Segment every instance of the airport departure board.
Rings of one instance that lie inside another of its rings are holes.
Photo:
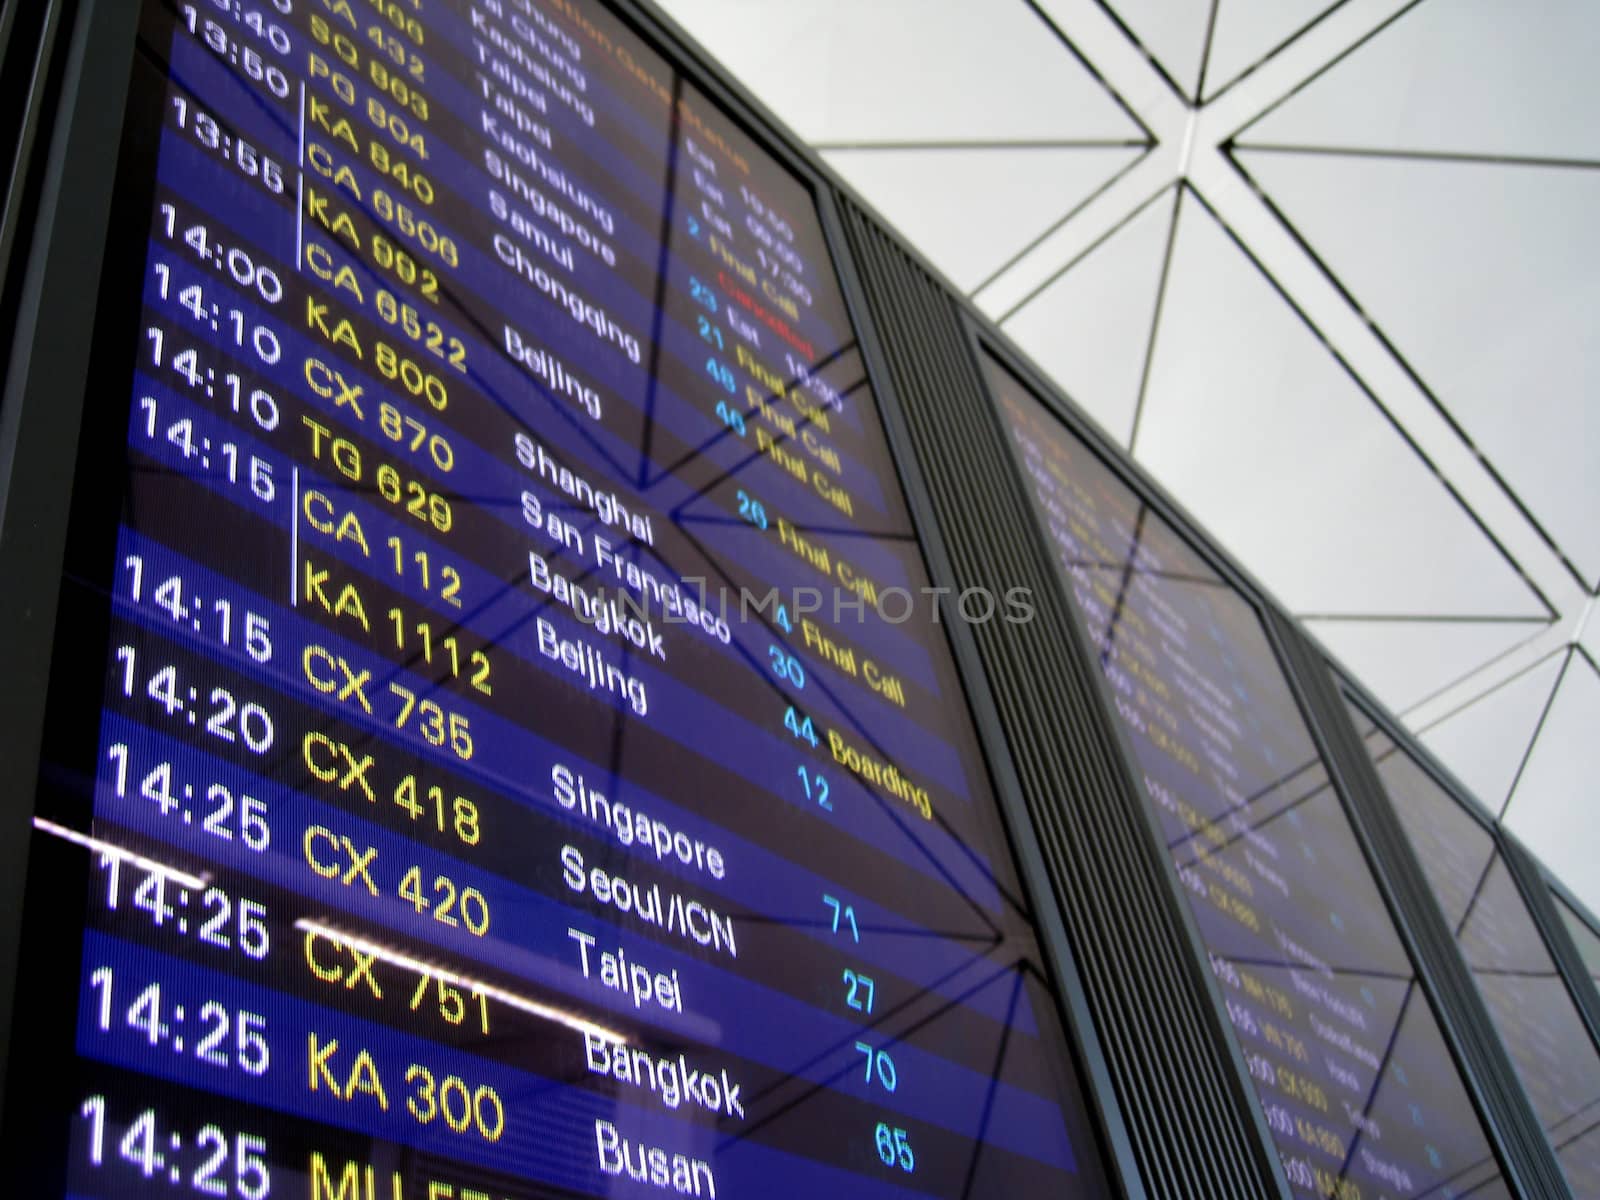
[[[1495,1157],[1344,809],[1330,782],[1256,609],[1091,450],[996,360],[985,366],[1066,592],[1096,655],[1223,997],[1249,1074],[1293,1192],[1302,1198],[1475,1197],[1507,1194]]]
[[[1600,1054],[1491,833],[1357,706],[1349,707],[1441,908],[1575,1196],[1600,1196]]]
[[[24,969],[6,1118],[32,1138],[19,1195],[334,1200],[510,1200],[527,1197],[1103,1196],[1112,1192],[1069,1038],[810,188],[618,16],[592,0],[150,0],[142,9],[84,420],[24,928]]]

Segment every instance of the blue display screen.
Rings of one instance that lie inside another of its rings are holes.
[[[558,1196],[1095,1196],[1112,1194],[1069,1037],[811,191],[633,29],[598,4],[565,0],[150,0],[142,10],[75,493],[24,937],[28,970],[13,1079],[54,1066],[8,1100],[7,1119],[37,1136],[26,1194],[419,1200]]]
[[[1600,1054],[1491,833],[1360,708],[1351,703],[1351,713],[1423,867],[1424,873],[1476,982],[1489,1013],[1576,1197],[1600,1193]]]
[[[1493,1151],[1354,831],[1329,777],[1256,608],[1075,434],[995,360],[987,371],[1067,595],[1101,669],[1226,1008],[1249,1076],[1294,1195],[1302,1197],[1477,1197],[1507,1194]]]

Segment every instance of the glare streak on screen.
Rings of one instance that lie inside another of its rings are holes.
[[[78,873],[31,882],[26,921],[44,925],[72,892],[85,917],[64,933],[82,965],[39,995],[76,1029],[58,1157],[39,1146],[35,1171],[79,1196],[452,1200],[546,1196],[1109,1196],[1086,1098],[949,644],[928,603],[925,564],[809,189],[615,14],[577,0],[150,0],[143,6],[99,327],[87,424],[105,504],[75,506],[57,670],[88,662],[88,718],[52,693],[53,746],[36,838]]]
[[[1267,1124],[1295,1196],[1363,1200],[1384,1197],[1462,1198],[1507,1195],[1492,1149],[1255,609],[1082,441],[996,361],[985,362],[1039,520],[1055,551],[1058,574],[1105,676],[1108,694],[1128,735],[1147,800],[1162,830]]]

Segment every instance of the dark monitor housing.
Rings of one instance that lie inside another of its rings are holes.
[[[1552,879],[1548,881],[1553,902],[1583,966],[1583,972],[1593,984],[1600,985],[1600,922],[1560,883]]]

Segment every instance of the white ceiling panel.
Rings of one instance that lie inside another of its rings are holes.
[[[1400,713],[1487,664],[1546,628],[1545,622],[1417,621],[1309,621],[1305,624],[1392,712]]]
[[[1546,616],[1545,611],[1512,567],[1313,333],[1203,206],[1186,196],[1179,216],[1177,239],[1135,447],[1139,458],[1208,529],[1255,571],[1292,611],[1310,614],[1408,616]]]
[[[1240,142],[1485,155],[1600,160],[1600,73],[1593,68],[1600,55],[1600,23],[1592,0],[1424,0],[1247,130]],[[1232,0],[1221,0],[1224,14]]]
[[[1125,141],[1145,137],[1139,127],[1028,6],[1014,0],[977,6],[962,0],[812,0],[804,5],[778,0],[663,0],[663,8],[808,142],[996,141],[1030,139]]]
[[[1565,651],[1547,658],[1421,732],[1421,740],[1496,814],[1504,805],[1565,661]]]
[[[1201,65],[1205,55],[1215,0],[1106,0],[1107,6],[1187,97],[1193,98],[1198,88]]]
[[[1218,9],[1206,73],[1204,93],[1209,98],[1221,90],[1335,6],[1333,0],[1218,0]]]
[[[1158,289],[1177,196],[1175,189],[1161,196],[1074,263],[1062,275],[1003,324],[1004,330],[1097,422],[1122,445],[1127,446],[1147,354]]]
[[[1430,388],[1588,579],[1600,577],[1600,527],[1590,515],[1600,504],[1600,471],[1595,470],[1594,396],[1600,388],[1600,225],[1600,169],[1502,167],[1483,164],[1257,152],[1240,155],[1247,169],[1429,384]]]
[[[1596,821],[1596,778],[1600,768],[1600,746],[1594,734],[1600,727],[1600,676],[1582,655],[1574,655],[1562,679],[1506,813],[1505,825],[1562,878],[1591,910],[1600,910],[1600,821]]]
[[[961,289],[969,293],[1043,232],[1071,213],[1143,152],[1133,147],[1101,147],[1061,149],[989,147],[974,149],[833,151],[823,154],[829,163]]]

